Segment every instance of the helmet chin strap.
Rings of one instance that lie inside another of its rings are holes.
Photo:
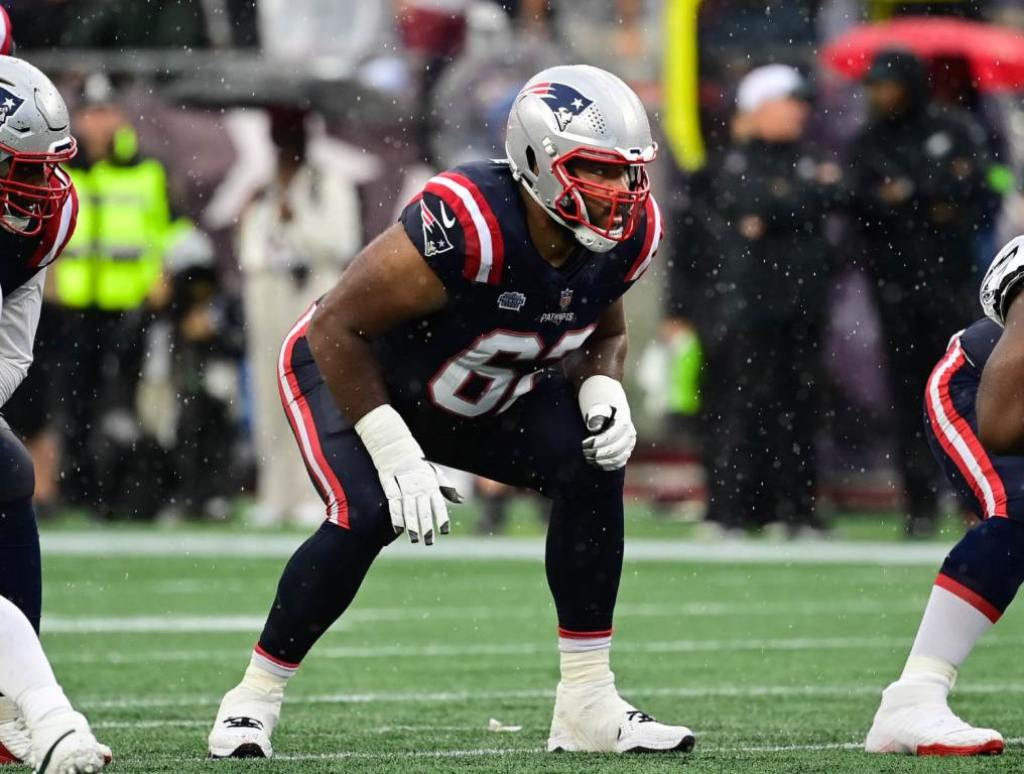
[[[547,213],[555,221],[572,232],[577,242],[587,250],[598,253],[607,253],[620,243],[599,235],[592,231],[589,226],[583,223],[575,223],[567,221],[551,207],[542,201],[529,180],[518,170],[513,166],[513,173],[521,182],[524,188],[528,193]]]

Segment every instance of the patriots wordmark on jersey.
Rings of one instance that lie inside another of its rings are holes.
[[[641,223],[632,236],[607,253],[595,254],[580,247],[568,263],[558,269],[545,261],[531,241],[520,191],[506,162],[490,161],[467,164],[434,176],[405,209],[400,219],[407,234],[444,285],[451,299],[444,311],[399,327],[374,342],[392,398],[399,404],[427,404],[462,417],[475,417],[502,411],[533,387],[539,371],[554,365],[582,345],[594,330],[601,314],[646,271],[656,253],[662,234],[661,214],[653,197],[648,197]]]

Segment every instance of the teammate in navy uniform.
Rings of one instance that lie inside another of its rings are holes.
[[[32,347],[41,307],[46,267],[57,258],[74,231],[78,202],[69,177],[59,165],[76,155],[65,102],[48,78],[33,66],[14,57],[0,56],[0,410],[23,379],[32,361]],[[34,470],[28,452],[0,415],[0,598],[0,719],[0,763],[31,762],[43,771],[92,772],[102,769],[111,752],[93,738],[85,718],[72,709],[56,681],[38,642],[41,600],[41,574],[39,540],[33,508]]]
[[[920,628],[901,678],[886,689],[866,742],[867,751],[933,755],[974,755],[1002,753],[1004,738],[992,729],[972,727],[953,714],[946,700],[959,668],[983,633],[1003,615],[1024,579],[1024,314],[1024,303],[1017,298],[1024,287],[1024,237],[1016,237],[1000,251],[983,280],[981,300],[986,316],[952,337],[945,356],[938,362],[927,383],[925,399],[925,430],[933,452],[950,481],[966,501],[972,503],[981,523],[971,529],[947,556],[936,579]]]
[[[616,752],[690,750],[695,738],[685,727],[663,725],[618,697],[608,658],[623,549],[623,469],[636,440],[621,379],[627,326],[620,296],[644,273],[657,251],[662,222],[644,168],[656,155],[645,111],[635,94],[616,76],[589,66],[564,66],[542,71],[520,91],[509,116],[506,160],[471,163],[434,176],[393,225],[364,250],[336,286],[298,321],[280,351],[280,394],[312,479],[326,504],[327,522],[291,557],[244,679],[224,697],[208,742],[213,757],[269,756],[285,685],[316,640],[346,610],[376,554],[402,532],[428,545],[449,529],[445,499],[459,500],[433,462],[540,492],[552,500],[545,567],[558,614],[561,672],[547,749]]]

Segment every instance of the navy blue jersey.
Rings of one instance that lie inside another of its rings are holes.
[[[59,213],[47,222],[40,233],[32,236],[18,235],[0,227],[0,296],[6,297],[59,257],[74,231],[78,210],[77,195],[73,186]]]
[[[393,402],[406,410],[431,405],[461,417],[479,417],[500,412],[534,387],[541,371],[553,366],[582,345],[595,328],[602,313],[645,272],[657,250],[662,233],[661,216],[652,196],[633,236],[605,254],[592,253],[580,247],[566,264],[556,269],[543,259],[530,238],[520,188],[505,162],[487,161],[467,164],[433,177],[402,213],[401,221],[409,237],[446,288],[449,303],[439,312],[403,325],[373,342]]]
[[[959,334],[959,339],[966,358],[975,371],[978,379],[994,348],[1002,334],[1003,328],[987,317],[977,321]]]

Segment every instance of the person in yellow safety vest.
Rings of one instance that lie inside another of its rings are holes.
[[[171,222],[165,169],[157,159],[138,159],[135,131],[126,124],[115,131],[110,157],[101,159],[84,169],[72,169],[71,174],[80,198],[78,226],[56,271],[57,298],[62,306],[75,309],[93,308],[109,311],[126,311],[137,308],[143,303],[161,276],[162,261]]]
[[[57,304],[61,307],[65,330],[59,345],[64,394],[77,396],[64,404],[62,422],[61,497],[65,504],[87,507],[109,517],[110,486],[117,486],[104,471],[104,454],[118,445],[116,429],[122,436],[136,426],[134,409],[149,296],[160,289],[164,252],[174,232],[165,169],[158,161],[139,157],[137,137],[122,107],[117,104],[107,82],[97,88],[87,79],[85,101],[75,118],[83,163],[70,170],[80,201],[78,226],[53,277]]]

